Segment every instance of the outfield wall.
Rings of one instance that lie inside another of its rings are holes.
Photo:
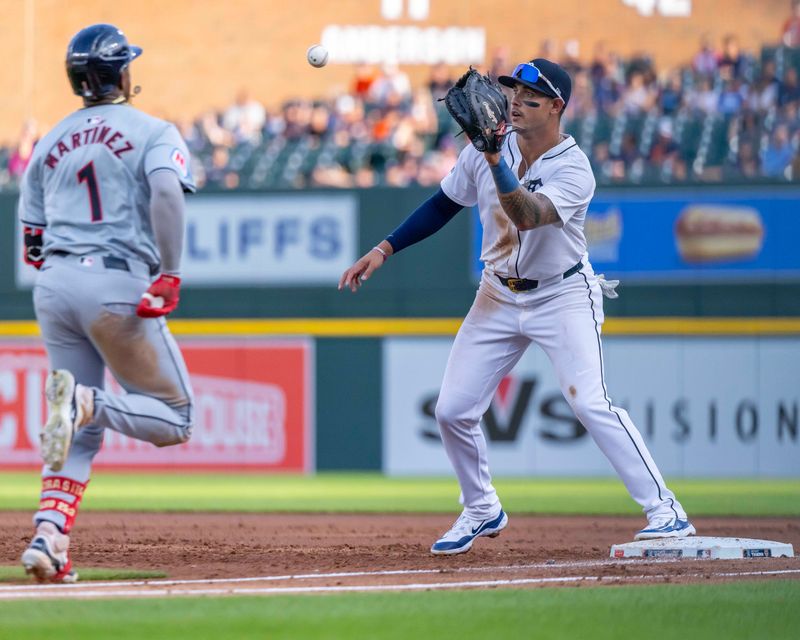
[[[248,318],[463,317],[474,296],[477,236],[474,212],[463,211],[435,236],[398,254],[358,295],[338,291],[335,286],[344,266],[373,246],[407,216],[432,190],[379,188],[359,191],[316,191],[212,193],[205,191],[189,199],[184,273],[187,283],[175,318]],[[800,262],[792,242],[800,236],[799,187],[782,184],[747,187],[599,189],[587,219],[591,253],[605,274],[623,279],[620,299],[605,303],[608,317],[661,316],[732,316],[765,317],[800,315]],[[720,215],[747,216],[757,219],[756,238],[742,250],[716,260],[685,261],[680,252],[675,229],[681,216],[698,207],[720,211]],[[0,193],[0,319],[25,320],[34,318],[29,288],[35,272],[21,262],[20,234],[15,221],[16,195]]]
[[[102,449],[96,460],[98,466],[111,468],[148,467],[167,469],[194,468],[234,468],[270,471],[308,472],[314,470],[314,399],[313,342],[308,339],[206,339],[182,340],[181,349],[189,369],[195,396],[192,440],[183,446],[160,448],[110,431],[106,432]],[[0,467],[30,467],[39,464],[38,431],[46,411],[43,390],[48,368],[47,357],[37,340],[0,341]],[[113,393],[125,393],[111,376],[107,375],[106,388]]]
[[[98,462],[106,465],[241,466],[265,470],[384,469],[392,473],[449,472],[430,417],[447,348],[475,294],[475,215],[466,211],[434,237],[399,254],[357,295],[335,290],[342,267],[367,250],[430,192],[422,189],[377,189],[355,192],[203,193],[190,199],[186,251],[186,289],[170,323],[186,351],[203,411],[191,446],[162,452],[110,436]],[[799,261],[790,243],[798,236],[797,187],[768,187],[713,189],[630,189],[599,192],[589,219],[598,266],[623,279],[620,300],[605,301],[609,388],[614,399],[629,408],[666,472],[672,475],[798,475],[798,395],[794,386],[800,329]],[[534,351],[504,383],[486,421],[496,470],[514,474],[578,474],[610,472],[592,444],[566,411],[548,369]],[[35,440],[42,413],[40,390],[47,367],[33,320],[30,286],[35,272],[21,264],[13,196],[0,193],[0,340],[0,466],[36,465]],[[684,262],[675,234],[680,216],[697,205],[760,220],[760,239],[737,257],[691,265]],[[288,343],[304,366],[283,364],[277,353]],[[413,347],[417,359],[403,364],[402,356]],[[221,347],[216,357],[201,355]]]
[[[800,393],[791,373],[800,359],[800,340],[794,337],[611,336],[604,340],[606,387],[615,404],[627,409],[664,474],[674,477],[721,476],[800,476]],[[575,416],[561,392],[551,364],[541,349],[529,349],[512,372],[502,380],[482,424],[494,473],[513,475],[594,476],[614,474],[611,467]],[[448,473],[450,469],[439,438],[433,412],[452,341],[448,338],[394,338],[384,341],[383,468],[392,475]]]
[[[394,475],[450,473],[432,414],[457,319],[420,322],[396,320],[385,323],[361,321],[362,337],[354,337],[352,329],[324,321],[297,321],[265,327],[267,335],[258,335],[252,322],[249,335],[240,334],[235,323],[216,322],[216,335],[209,334],[210,323],[176,322],[174,327],[189,367],[196,394],[197,418],[193,437],[189,445],[160,449],[109,433],[96,463],[105,468],[191,468],[305,472],[336,469],[381,469]],[[629,411],[666,475],[674,476],[797,477],[800,472],[800,394],[793,375],[800,356],[800,320],[685,322],[638,320],[616,327],[612,318],[605,340],[607,385],[615,402]],[[606,475],[613,472],[569,409],[544,354],[532,348],[503,382],[483,421],[493,465],[498,475]],[[37,431],[46,407],[41,396],[48,363],[31,323],[0,325],[0,332],[32,335],[0,340],[0,468],[29,468],[38,464]],[[109,389],[120,390],[111,379]]]

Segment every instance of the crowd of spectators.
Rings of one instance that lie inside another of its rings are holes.
[[[682,69],[658,70],[646,54],[624,59],[602,43],[597,43],[589,59],[582,59],[577,40],[559,46],[547,39],[535,55],[557,60],[573,75],[573,95],[562,124],[590,157],[599,183],[708,181],[738,181],[758,179],[800,180],[800,163],[797,152],[800,137],[800,1],[793,16],[784,25],[782,43],[754,54],[742,51],[735,35],[726,36],[719,47],[704,37],[695,55]],[[243,91],[228,108],[176,123],[188,144],[198,185],[223,189],[400,186],[437,184],[452,167],[464,143],[440,100],[454,81],[453,70],[444,64],[432,67],[426,84],[414,88],[406,73],[396,65],[355,67],[349,90],[326,100],[293,99],[272,111]],[[0,189],[13,188],[21,177],[38,135],[34,121],[25,122],[16,145],[0,149]],[[507,72],[514,64],[506,50],[498,49],[483,70],[494,76]]]
[[[739,181],[751,179],[800,179],[795,166],[800,135],[800,57],[797,49],[785,46],[766,48],[756,57],[742,51],[735,35],[725,36],[720,51],[705,37],[690,63],[683,68],[659,73],[646,55],[623,60],[600,44],[596,48],[591,62],[585,66],[576,61],[571,69],[575,81],[571,108],[565,113],[565,126],[589,152],[599,182],[682,181]]]
[[[329,100],[292,99],[274,113],[242,92],[231,107],[221,113],[210,111],[193,121],[179,122],[178,126],[192,152],[196,176],[200,183],[228,188],[289,187],[369,187],[380,184],[400,187],[413,184],[436,185],[454,164],[458,151],[451,124],[437,101],[452,83],[445,65],[433,68],[428,85],[414,89],[406,73],[396,66],[388,65],[378,70],[370,65],[356,67],[350,90]]]

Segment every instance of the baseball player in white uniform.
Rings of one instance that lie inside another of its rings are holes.
[[[34,289],[34,306],[51,367],[45,386],[49,415],[40,435],[43,461],[41,502],[33,520],[37,531],[21,559],[25,570],[39,581],[71,582],[77,578],[68,554],[70,532],[106,428],[164,447],[188,441],[193,421],[192,392],[183,358],[163,318],[178,305],[184,221],[184,192],[194,191],[186,145],[173,125],[138,111],[128,104],[132,92],[129,65],[143,50],[129,44],[122,32],[112,25],[98,24],[79,31],[68,45],[66,70],[75,93],[83,98],[84,106],[61,121],[37,144],[22,183],[18,213],[24,230],[25,261],[40,270]],[[116,395],[104,391],[104,372],[106,365],[127,393]]]
[[[430,547],[433,554],[456,554],[468,551],[477,537],[498,535],[509,523],[491,480],[485,439],[479,424],[502,378],[508,374],[532,342],[543,349],[553,364],[564,397],[621,478],[633,499],[640,504],[649,522],[634,538],[682,537],[696,533],[680,503],[666,485],[637,428],[625,410],[612,404],[604,380],[601,328],[604,318],[602,302],[603,292],[615,298],[614,283],[595,276],[588,258],[583,222],[596,185],[588,159],[572,137],[560,132],[560,119],[571,94],[571,78],[557,63],[542,58],[519,64],[512,74],[498,79],[511,90],[510,121],[513,128],[498,153],[480,153],[471,144],[463,150],[453,171],[442,182],[439,191],[410,215],[394,232],[343,273],[338,287],[354,291],[393,254],[437,231],[462,208],[478,205],[483,231],[481,260],[486,264],[474,302],[457,335],[449,357],[435,413],[446,452],[459,479],[463,512],[448,531]]]

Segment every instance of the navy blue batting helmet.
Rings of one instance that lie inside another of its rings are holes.
[[[129,44],[121,30],[111,24],[97,24],[85,28],[78,32],[69,43],[66,58],[66,70],[74,93],[85,98],[100,99],[112,93],[119,87],[121,74],[131,61],[142,53],[142,49]]]

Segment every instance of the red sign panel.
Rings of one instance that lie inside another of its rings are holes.
[[[95,467],[114,468],[169,467],[262,469],[301,472],[312,468],[312,401],[311,342],[306,340],[236,340],[227,341],[188,340],[181,342],[181,350],[186,360],[195,394],[195,419],[191,440],[186,444],[162,448],[106,430],[102,449],[95,460]],[[42,392],[49,364],[43,348],[35,343],[0,342],[0,468],[32,467],[41,464],[38,448],[38,432],[47,412]],[[109,376],[105,387],[110,393],[125,393]]]

